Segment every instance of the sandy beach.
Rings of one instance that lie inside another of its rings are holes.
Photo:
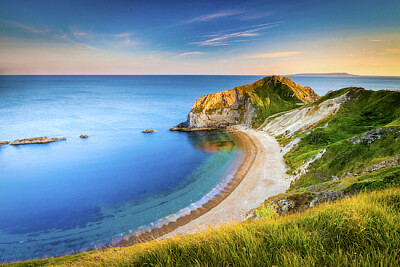
[[[191,213],[165,225],[160,228],[155,228],[148,232],[137,234],[127,235],[120,239],[113,242],[113,245],[122,245],[126,246],[156,238],[166,238],[178,235],[195,233],[211,226],[216,226],[229,223],[239,222],[245,219],[246,213],[252,209],[257,207],[269,197],[284,192],[288,189],[290,184],[285,178],[285,166],[280,148],[275,138],[264,132],[247,129],[243,127],[235,127],[230,130],[231,134],[239,148],[243,151],[245,155],[233,178],[221,193],[196,210],[192,211]]]
[[[248,157],[251,155],[246,155],[247,161],[242,164],[251,164],[245,173],[236,173],[244,176],[241,181],[229,195],[216,206],[201,216],[176,229],[163,237],[171,237],[177,235],[194,233],[212,226],[242,221],[249,210],[257,207],[269,197],[286,191],[289,187],[290,183],[285,178],[285,166],[280,148],[275,138],[264,132],[240,128],[236,128],[239,132],[245,135],[248,139],[241,138],[247,148],[246,151],[254,156],[254,160],[249,161]]]

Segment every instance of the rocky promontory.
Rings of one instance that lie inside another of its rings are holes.
[[[49,137],[33,137],[35,138],[19,139],[15,140],[9,145],[17,145],[36,144],[40,144],[53,142],[62,140],[66,140],[66,137],[56,138],[58,137],[47,138]]]
[[[199,130],[213,128],[223,128],[228,126],[241,124],[253,127],[257,127],[269,116],[276,113],[292,109],[304,104],[312,102],[319,97],[310,87],[303,87],[295,83],[288,78],[277,76],[269,76],[250,84],[240,86],[213,94],[206,95],[198,99],[191,108],[186,121],[175,126],[170,130]]]

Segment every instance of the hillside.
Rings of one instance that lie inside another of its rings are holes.
[[[369,193],[365,193],[333,203],[325,203],[305,212],[276,217],[274,213],[262,215],[260,219],[218,228],[197,234],[157,241],[153,241],[124,248],[115,248],[102,251],[95,251],[59,258],[23,262],[11,265],[20,266],[182,266],[340,266],[398,266],[399,262],[398,248],[400,247],[400,188]]]
[[[369,91],[362,88],[345,88],[328,94],[311,104],[266,120],[267,121],[259,128],[276,137],[281,145],[288,171],[289,178],[292,182],[288,192],[269,199],[264,203],[268,206],[277,205],[278,209],[287,211],[312,207],[318,202],[338,199],[365,189],[378,189],[400,186],[400,92],[387,90],[375,91]]]
[[[256,127],[269,116],[282,111],[293,109],[305,103],[310,103],[318,98],[317,94],[309,87],[303,87],[295,83],[288,78],[276,76],[270,76],[262,79],[251,84],[239,86],[232,89],[204,96],[198,99],[192,107],[187,117],[187,121],[177,125],[174,129],[177,130],[184,128],[194,129],[199,128],[219,128],[233,125],[242,124],[249,126]]]
[[[249,212],[245,222],[208,230],[203,233],[144,243],[124,248],[114,248],[53,259],[25,262],[20,264],[29,266],[48,265],[76,265],[111,266],[126,265],[182,266],[202,265],[219,266],[239,265],[268,266],[398,266],[400,259],[398,251],[400,234],[400,91],[371,91],[356,87],[346,88],[331,92],[313,102],[317,98],[312,90],[294,84],[288,79],[272,75],[254,83],[200,98],[193,106],[189,114],[185,127],[203,127],[207,128],[250,123],[254,127],[275,137],[282,149],[281,153],[287,166],[287,179],[291,179],[291,186],[287,192],[269,198],[259,207]],[[202,114],[210,116],[209,124],[201,124]],[[239,120],[230,121],[231,116],[239,116]]]

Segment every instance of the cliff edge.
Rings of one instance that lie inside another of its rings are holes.
[[[232,89],[223,91],[213,94],[206,95],[198,99],[191,108],[186,121],[179,124],[170,130],[197,130],[207,128],[222,128],[233,125],[242,124],[251,127],[257,127],[269,116],[276,113],[292,109],[304,104],[312,102],[319,97],[310,87],[303,87],[295,83],[288,78],[277,76],[269,76],[253,83],[236,87]]]

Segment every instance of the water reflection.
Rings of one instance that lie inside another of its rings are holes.
[[[189,142],[197,149],[211,154],[215,154],[221,152],[230,153],[235,148],[235,144],[231,136],[229,136],[226,132],[217,130],[211,131],[204,131],[188,132],[187,134]]]

